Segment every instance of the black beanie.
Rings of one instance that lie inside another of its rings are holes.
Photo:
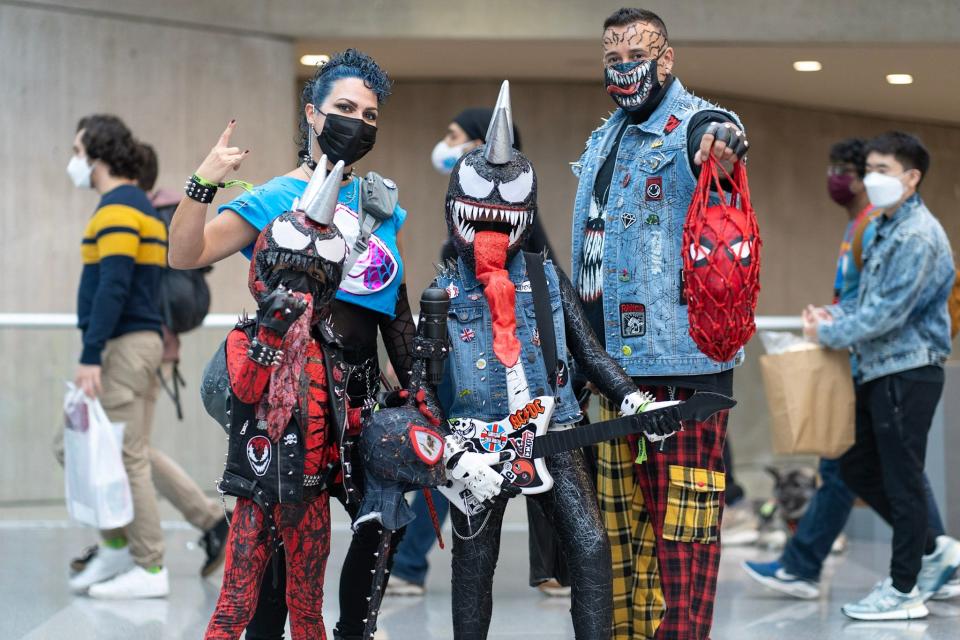
[[[461,127],[467,135],[469,140],[478,139],[486,143],[485,136],[491,120],[493,112],[493,108],[470,108],[463,111],[453,118],[453,121]],[[522,152],[520,131],[514,122],[514,148]]]

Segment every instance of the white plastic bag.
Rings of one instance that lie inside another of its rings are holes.
[[[64,400],[64,455],[65,491],[68,512],[73,520],[101,529],[122,528],[133,520],[133,503],[127,475],[122,460],[123,423],[111,423],[98,399],[91,399],[80,389],[69,383]]]

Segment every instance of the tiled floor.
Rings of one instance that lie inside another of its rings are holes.
[[[65,571],[68,558],[93,539],[91,532],[70,525],[58,517],[59,509],[38,511],[0,509],[0,636],[4,639],[59,640],[200,638],[217,596],[219,575],[205,582],[197,574],[203,552],[193,545],[197,534],[179,522],[167,522],[168,564],[172,578],[172,595],[168,600],[112,603],[71,596],[66,589]],[[794,640],[840,638],[880,640],[934,640],[960,637],[960,601],[931,603],[929,619],[910,623],[851,623],[838,610],[843,602],[860,596],[880,577],[887,560],[887,549],[881,545],[855,542],[847,555],[830,560],[827,579],[832,587],[819,601],[800,601],[781,598],[751,583],[738,567],[740,561],[759,556],[755,550],[735,549],[724,551],[713,636],[714,640]],[[495,610],[490,636],[491,640],[574,638],[564,600],[548,600],[526,585],[526,535],[517,517],[507,525],[495,590]],[[381,615],[378,640],[452,638],[450,622],[449,551],[435,551],[426,598],[388,598]],[[348,536],[345,522],[336,521],[328,585],[334,585]],[[337,619],[336,588],[329,588],[323,614],[330,629]]]

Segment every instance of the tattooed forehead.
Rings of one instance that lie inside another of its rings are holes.
[[[602,47],[604,52],[624,46],[634,47],[645,50],[647,54],[653,57],[659,56],[667,47],[667,39],[663,32],[652,24],[644,22],[636,22],[627,25],[610,27],[604,33],[602,39]]]

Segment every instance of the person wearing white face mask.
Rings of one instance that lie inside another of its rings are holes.
[[[91,115],[79,120],[67,172],[75,187],[96,190],[101,200],[87,224],[80,249],[83,268],[78,290],[78,320],[83,346],[74,381],[88,396],[98,398],[111,421],[124,423],[123,462],[129,479],[135,514],[133,521],[123,529],[101,532],[102,542],[94,557],[70,580],[71,590],[97,598],[114,599],[163,597],[169,594],[168,574],[163,565],[164,544],[151,470],[150,441],[153,413],[159,385],[154,372],[162,361],[161,312],[157,303],[161,270],[166,267],[167,234],[165,225],[137,183],[143,161],[142,151],[126,125],[114,115]],[[55,454],[62,462],[62,430],[55,443]]]
[[[955,278],[951,246],[941,225],[928,209],[917,191],[930,166],[929,154],[917,138],[903,132],[889,132],[868,143],[864,184],[870,203],[882,209],[872,241],[863,249],[864,265],[856,300],[823,308],[808,307],[803,311],[804,335],[830,348],[852,348],[859,365],[856,374],[856,440],[852,448],[840,458],[841,473],[848,487],[871,506],[893,529],[890,576],[861,601],[844,605],[843,612],[850,618],[861,620],[900,620],[927,617],[926,602],[960,566],[960,542],[943,535],[936,536],[928,524],[923,476],[927,437],[944,384],[943,363],[951,351],[950,319],[947,303]]]
[[[486,143],[484,138],[493,113],[493,108],[483,108],[469,108],[460,112],[448,125],[445,137],[436,144],[431,154],[431,160],[435,170],[444,175],[449,175],[461,156]],[[549,255],[554,255],[540,216],[536,216],[529,237],[522,250],[535,253],[542,253],[545,249]],[[441,249],[441,261],[456,260],[456,254],[451,241],[447,239]],[[518,151],[522,151],[521,137],[518,126],[514,125],[514,146]]]

